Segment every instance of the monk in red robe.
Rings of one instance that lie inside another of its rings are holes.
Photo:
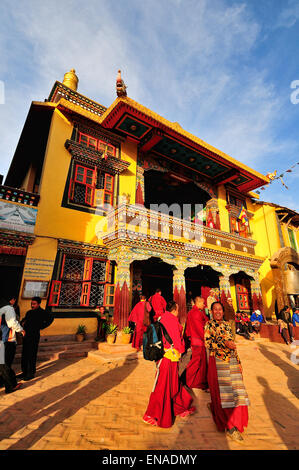
[[[184,381],[189,388],[197,388],[205,390],[208,390],[207,371],[207,358],[204,340],[204,328],[209,319],[208,318],[204,311],[204,299],[200,297],[194,298],[195,304],[192,309],[188,312],[186,323],[185,336],[191,345],[192,353],[191,359],[184,373]]]
[[[165,428],[171,427],[176,416],[183,418],[195,412],[195,408],[191,406],[193,398],[179,380],[178,369],[179,360],[181,355],[185,350],[185,346],[182,334],[183,329],[178,320],[178,305],[173,301],[168,304],[168,310],[163,315],[160,321],[165,327],[173,343],[173,347],[169,344],[163,334],[164,357],[156,363],[157,369],[154,387],[150,397],[147,409],[143,418],[143,421],[148,424]]]
[[[151,297],[150,297],[149,301],[151,304],[155,313],[153,317],[153,321],[155,321],[165,313],[167,304],[166,301],[161,294],[161,290],[157,289],[155,294]]]
[[[129,316],[128,321],[135,323],[135,327],[132,342],[132,347],[140,351],[143,340],[143,334],[146,330],[149,323],[149,313],[152,309],[149,303],[144,295],[141,295],[140,300],[135,306]]]

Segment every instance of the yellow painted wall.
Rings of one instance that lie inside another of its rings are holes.
[[[220,220],[221,230],[226,232],[230,232],[229,216],[226,207],[227,203],[226,198],[226,190],[223,184],[218,187],[218,203]]]
[[[92,334],[96,334],[97,326],[97,318],[84,318],[84,313],[82,313],[82,318],[70,318],[66,319],[60,318],[55,319],[53,323],[46,329],[41,331],[41,336],[45,336],[68,335],[75,335],[77,328],[79,324],[84,324],[86,327],[86,331],[87,335]]]
[[[136,181],[136,177],[137,155],[137,144],[127,140],[121,144],[121,159],[130,163],[130,165],[124,172],[120,174],[119,181],[119,195],[121,196],[124,194],[130,194],[130,203],[135,205]]]
[[[233,307],[235,311],[236,312],[238,308],[237,303],[236,293],[236,289],[233,277],[231,275],[230,280],[230,290],[233,306]]]
[[[61,206],[66,183],[66,179],[71,161],[71,156],[67,149],[64,148],[65,141],[71,137],[72,129],[72,124],[57,110],[55,110],[52,117],[41,182],[40,200],[38,208],[38,213],[35,231],[36,235],[57,238],[64,238],[66,239],[101,245],[102,241],[97,239],[96,232],[96,228],[97,224],[102,217],[92,214],[67,208]]]
[[[270,319],[274,316],[276,296],[273,281],[273,277],[270,262],[271,258],[281,247],[277,222],[275,207],[265,204],[258,203],[254,204],[248,201],[247,208],[254,213],[253,219],[250,222],[250,226],[252,233],[252,238],[258,242],[255,249],[257,255],[261,256],[266,258],[259,270],[259,276],[263,302],[265,311],[265,316]]]

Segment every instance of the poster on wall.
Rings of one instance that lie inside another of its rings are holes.
[[[24,280],[22,298],[26,299],[30,299],[33,297],[37,296],[42,298],[46,298],[48,294],[49,285],[49,281],[29,280]]]
[[[0,201],[0,228],[29,233],[33,233],[37,215],[37,208],[32,207],[28,207],[21,205]]]

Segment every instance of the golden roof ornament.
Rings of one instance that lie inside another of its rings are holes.
[[[78,83],[79,80],[75,72],[75,69],[71,69],[69,72],[65,73],[64,78],[62,83],[66,86],[74,91],[77,91]]]
[[[267,173],[266,177],[267,177],[271,180],[275,179],[277,171],[276,169],[274,172]]]
[[[127,96],[126,87],[127,89],[127,87],[121,77],[121,70],[118,70],[118,74],[116,80],[116,88],[117,96],[120,97]]]

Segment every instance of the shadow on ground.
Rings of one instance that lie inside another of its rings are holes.
[[[261,344],[259,346],[260,351],[267,359],[280,368],[287,378],[287,384],[290,391],[296,398],[299,398],[299,385],[298,372],[292,363],[287,362],[279,355],[271,351],[265,345]],[[284,355],[286,355],[288,360],[291,361],[291,355],[293,351],[291,349],[289,353],[284,351]]]
[[[131,374],[138,364],[136,353],[128,356],[122,365],[97,376],[86,385],[76,390],[82,381],[87,379],[95,372],[86,375],[77,380],[68,382],[18,402],[16,412],[16,405],[14,405],[4,411],[0,417],[0,425],[5,426],[5,438],[12,436],[21,429],[43,418],[46,418],[38,427],[9,447],[9,450],[23,449],[24,450],[30,448],[57,425],[68,419],[93,400],[105,393],[111,388],[123,381],[127,376]],[[15,416],[17,412],[19,416]]]

